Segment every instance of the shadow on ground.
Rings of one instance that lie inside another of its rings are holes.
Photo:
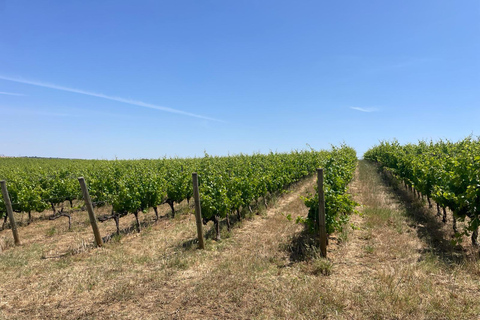
[[[468,257],[467,250],[460,245],[453,242],[452,234],[449,234],[443,229],[444,225],[440,217],[434,214],[431,208],[429,209],[424,200],[416,197],[411,191],[406,189],[396,178],[389,174],[379,170],[383,182],[388,189],[394,195],[394,199],[400,201],[401,205],[404,209],[406,214],[409,218],[409,226],[415,229],[418,237],[424,241],[428,246],[420,251],[421,254],[420,261],[425,259],[427,255],[433,254],[446,264],[454,263],[459,264],[465,261]]]
[[[309,230],[305,229],[303,231],[294,235],[288,243],[283,245],[283,250],[287,251],[291,264],[304,261],[308,261],[314,259],[319,258],[321,255],[319,246],[318,241],[312,233]]]

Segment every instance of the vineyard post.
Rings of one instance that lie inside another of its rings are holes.
[[[319,202],[319,206],[318,225],[320,245],[321,254],[325,259],[327,255],[326,249],[327,241],[326,227],[325,216],[325,206],[324,185],[324,181],[323,168],[319,168],[317,171],[317,183]]]
[[[8,192],[6,182],[7,181],[4,180],[0,181],[1,186],[1,190],[5,204],[9,220],[10,220],[11,227],[14,239],[15,245],[21,245],[20,240],[18,235],[17,228],[14,217],[13,212],[12,206]]]
[[[198,185],[198,175],[195,171],[193,174],[192,172],[193,189],[193,193],[195,204],[195,216],[196,220],[197,230],[199,245],[198,244],[199,249],[205,249],[204,239],[203,234],[203,229],[201,211],[200,199]]]
[[[102,238],[101,238],[96,219],[91,200],[85,180],[83,177],[79,177],[78,180],[80,184],[82,190],[83,196],[85,203],[87,209],[94,234],[97,246],[102,246],[103,244]]]

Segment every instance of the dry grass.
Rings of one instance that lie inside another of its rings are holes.
[[[357,202],[362,203],[361,214],[352,216],[354,227],[330,238],[328,260],[319,258],[316,249],[312,248],[299,259],[295,259],[294,249],[303,235],[303,227],[293,222],[298,215],[306,216],[307,210],[299,196],[313,191],[314,178],[305,180],[277,199],[269,201],[269,208],[261,208],[262,215],[253,215],[237,224],[231,231],[222,230],[223,241],[216,242],[207,238],[207,251],[195,250],[195,220],[193,215],[180,215],[174,219],[163,218],[157,223],[153,223],[154,213],[143,216],[145,227],[141,233],[131,232],[113,239],[100,249],[93,248],[91,231],[85,215],[74,218],[74,231],[68,231],[66,220],[46,221],[40,220],[19,229],[23,245],[17,248],[8,248],[0,256],[0,319],[105,319],[109,318],[132,319],[416,319],[476,319],[480,314],[478,299],[480,268],[479,262],[465,252],[461,259],[444,259],[450,252],[422,235],[413,214],[404,201],[382,182],[373,167],[361,162],[351,189]],[[103,236],[116,231],[112,220],[101,225]],[[123,229],[131,228],[134,218],[121,219]],[[4,230],[0,236],[9,240],[11,230]],[[163,208],[162,217],[169,212],[168,208]]]
[[[374,167],[365,162],[360,162],[356,180],[352,187],[356,200],[364,205],[360,209],[362,217],[355,217],[357,228],[350,236],[350,241],[334,255],[333,260],[342,265],[335,269],[339,272],[338,283],[348,288],[344,296],[348,306],[341,318],[418,319],[477,319],[480,315],[480,308],[478,296],[480,273],[472,272],[480,267],[479,260],[472,255],[463,255],[462,259],[453,260],[443,259],[456,249],[449,246],[436,246],[436,242],[431,241],[433,235],[449,239],[449,235],[437,229],[435,223],[420,227],[425,231],[419,232],[418,219],[424,220],[429,219],[429,213],[418,210],[422,205],[417,206],[395,188],[389,187],[381,180]],[[444,245],[450,241],[442,241]]]

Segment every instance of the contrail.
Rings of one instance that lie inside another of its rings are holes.
[[[19,83],[26,84],[47,88],[63,91],[76,93],[105,99],[148,108],[182,115],[208,120],[220,122],[225,122],[225,121],[196,114],[183,111],[167,107],[160,106],[135,100],[112,96],[104,95],[106,94],[92,92],[79,89],[71,88],[54,84],[28,80],[17,78],[8,77],[0,75],[0,79]]]
[[[376,108],[368,108],[354,107],[350,107],[350,109],[357,110],[357,111],[366,112],[368,113],[378,111],[378,109]]]
[[[5,92],[0,92],[0,95],[5,95],[20,96],[24,96],[24,94],[15,93]]]

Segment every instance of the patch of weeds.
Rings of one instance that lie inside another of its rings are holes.
[[[374,251],[374,246],[370,245],[366,245],[364,248],[365,252],[369,254],[372,254]]]
[[[366,240],[371,240],[373,238],[373,234],[372,229],[368,229],[364,231],[362,235],[359,236],[359,239]]]
[[[150,263],[152,261],[152,257],[150,257],[146,255],[142,255],[134,258],[133,261],[135,264],[139,264],[144,265]]]
[[[74,289],[76,294],[77,293],[81,293],[85,291],[86,290],[86,286],[83,284],[82,283],[78,283],[78,285],[77,283]]]
[[[291,214],[286,214],[282,212],[281,215],[285,217],[288,221],[292,221],[293,219]]]
[[[434,250],[430,248],[425,251],[423,255],[419,258],[420,265],[425,269],[423,270],[428,270],[432,273],[437,270],[439,265],[439,261],[438,257],[434,251]]]
[[[328,276],[332,273],[333,263],[329,260],[325,258],[319,258],[312,261],[312,273],[315,275],[321,275]]]
[[[384,224],[388,222],[392,214],[391,210],[387,208],[371,208],[369,207],[364,209],[364,213],[367,217],[366,225],[372,228]]]
[[[216,251],[216,246],[214,245],[218,242],[209,237],[205,237],[204,241],[206,250],[209,251]]]
[[[251,212],[248,208],[249,207],[245,208],[244,208],[241,213],[243,214],[241,215],[245,217],[245,219],[249,220],[253,219],[255,215],[255,211],[253,211],[253,208]]]
[[[278,197],[277,195],[273,195],[270,199],[268,203],[270,207],[275,207],[277,205],[278,201]]]
[[[349,232],[349,228],[347,226],[343,226],[340,233],[339,232],[338,239],[340,243],[346,243],[348,240]]]
[[[51,237],[57,233],[57,231],[55,227],[52,227],[46,231],[46,236]]]
[[[175,256],[168,260],[167,265],[168,268],[180,270],[187,270],[190,265],[189,261],[184,257],[182,255],[176,254],[175,255]]]
[[[146,237],[144,236],[150,235],[150,234],[152,230],[152,225],[149,225],[143,228],[141,233],[141,237]]]
[[[261,216],[262,217],[266,217],[267,215],[267,210],[265,206],[263,205],[265,204],[260,204],[257,209],[257,214]]]
[[[228,241],[227,238],[224,238],[219,241],[216,241],[214,245],[216,246],[216,251],[221,252],[228,248],[231,241]]]
[[[476,259],[472,259],[471,261],[467,261],[464,265],[461,266],[461,269],[467,270],[469,274],[475,275],[476,276],[480,276],[480,260]]]
[[[175,215],[173,219],[175,221],[180,221],[184,220],[188,218],[188,216],[185,212],[176,210]]]
[[[86,290],[89,291],[93,290],[93,288],[94,290],[97,284],[97,282],[91,282],[89,281],[86,286]]]
[[[231,238],[232,235],[230,230],[229,232],[228,229],[224,227],[222,229],[221,227],[220,233],[221,239],[226,239]]]
[[[62,258],[56,261],[55,260],[54,266],[58,269],[62,269],[66,268],[70,266],[72,262],[71,258],[67,257],[69,258]]]
[[[29,262],[25,257],[18,257],[14,255],[10,254],[6,255],[5,254],[2,258],[1,265],[11,269],[15,268],[19,268],[27,266]]]
[[[10,250],[2,254],[2,259],[0,259],[0,266],[4,266],[11,269],[23,267],[28,266],[30,262],[37,260],[42,257],[42,254],[45,248],[39,244],[33,244],[22,248],[24,250]]]
[[[1,249],[0,247],[0,252],[7,249],[15,246],[13,238],[7,237],[3,237],[5,238],[0,239],[0,243]]]
[[[275,256],[270,256],[268,259],[269,263],[274,264],[277,268],[281,268],[285,267],[285,262],[281,259]]]
[[[395,222],[395,230],[396,230],[398,234],[403,234],[404,230],[403,229],[403,225],[401,220],[400,219],[396,219]]]
[[[365,213],[364,213],[362,209],[362,211],[358,210],[353,211],[357,214],[359,215],[357,216],[363,217],[361,218],[365,217]],[[365,206],[363,205],[359,206],[362,208],[365,208]]]
[[[220,252],[224,250],[230,242],[225,238],[222,238],[218,240],[214,240],[213,238],[206,238],[205,241],[205,246],[207,251],[216,251]]]
[[[82,232],[84,230],[85,226],[81,224],[73,224],[72,222],[72,226],[71,229],[67,230],[70,232],[79,233],[77,232]]]
[[[108,302],[116,301],[118,302],[130,300],[134,295],[133,285],[131,285],[127,283],[115,283],[114,281],[114,287],[109,290],[106,291],[105,296],[105,301]]]
[[[121,242],[122,236],[121,234],[117,234],[115,233],[112,237],[110,242],[113,243],[119,243]]]
[[[250,261],[249,268],[249,269],[255,273],[259,273],[269,269],[269,266],[266,259],[262,259],[259,257],[255,257]]]

